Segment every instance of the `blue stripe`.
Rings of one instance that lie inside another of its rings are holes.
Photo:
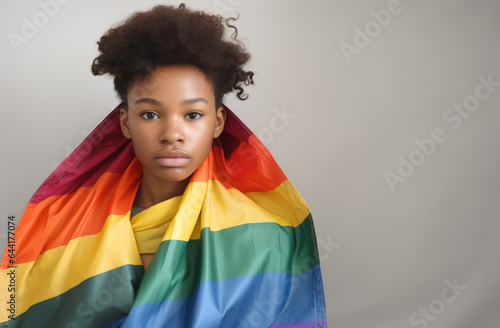
[[[267,327],[273,324],[280,324],[295,323],[307,321],[326,321],[324,305],[324,296],[319,264],[310,271],[302,274],[277,273],[263,273],[239,277],[221,281],[203,281],[195,290],[191,296],[179,299],[170,299],[159,303],[134,305],[127,317],[106,326],[106,328],[119,327],[123,328],[152,327],[226,327],[234,328]]]

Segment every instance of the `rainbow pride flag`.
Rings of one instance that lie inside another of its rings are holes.
[[[1,264],[1,327],[232,327],[310,328],[326,326],[325,301],[314,227],[308,206],[281,170],[267,149],[247,127],[228,109],[225,130],[215,141],[208,158],[194,173],[183,195],[155,205],[136,215],[131,222],[130,211],[141,180],[142,166],[135,157],[131,142],[122,135],[118,121],[119,105],[48,178],[34,194],[22,215],[15,231],[15,263],[9,263],[9,252],[5,251]],[[167,224],[164,235],[159,237],[159,248],[145,273],[136,239],[143,232]],[[9,272],[15,272],[15,295],[11,295],[4,286]],[[6,311],[6,301],[14,296],[16,311]]]

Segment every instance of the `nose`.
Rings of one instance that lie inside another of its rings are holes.
[[[162,119],[161,129],[159,138],[161,143],[173,144],[177,142],[183,142],[185,139],[184,128],[182,124],[182,119],[174,117],[170,117]]]

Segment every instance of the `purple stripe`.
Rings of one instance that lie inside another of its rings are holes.
[[[285,324],[275,324],[269,327],[270,328],[327,328],[327,324],[326,321],[306,321],[302,322]]]

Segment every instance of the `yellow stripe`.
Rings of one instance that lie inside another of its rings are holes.
[[[182,211],[176,214],[162,240],[174,239],[179,240],[200,239],[200,230],[209,227],[212,231],[216,231],[248,223],[259,223],[270,222],[285,226],[295,227],[301,224],[310,212],[309,208],[289,180],[285,181],[273,190],[265,192],[255,192],[243,193],[234,188],[226,189],[220,182],[212,180],[208,182],[194,182],[187,187],[191,189],[189,196],[181,200]],[[202,205],[201,220],[197,220]],[[204,192],[208,189],[206,197]],[[212,186],[207,188],[208,183]],[[180,224],[176,224],[177,219]]]
[[[146,212],[145,210],[132,217],[130,221],[139,250],[140,254],[155,254],[172,219],[178,210],[182,196],[177,196],[152,206]]]
[[[67,291],[90,277],[116,268],[127,264],[142,265],[140,256],[130,224],[130,212],[125,215],[109,215],[101,231],[97,234],[73,239],[65,246],[61,246],[50,250],[39,256],[37,260],[17,265],[16,272],[16,280],[23,283],[17,286],[16,303],[16,316],[22,314],[32,305],[59,295]],[[5,275],[13,268],[1,270],[0,274]],[[0,321],[6,321],[7,317],[3,312]]]

